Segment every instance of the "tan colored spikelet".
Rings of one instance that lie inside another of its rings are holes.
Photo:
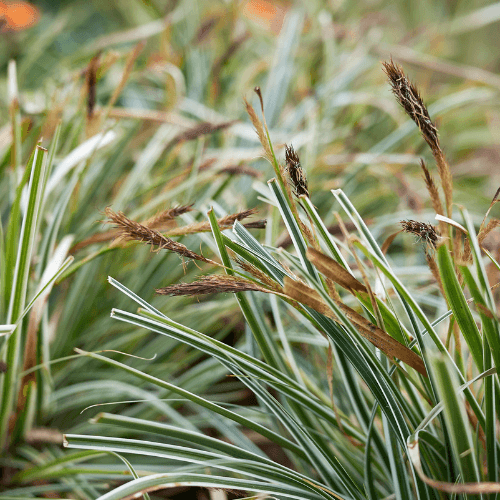
[[[261,121],[258,117],[254,109],[250,103],[244,98],[246,110],[257,133],[260,142],[265,152],[266,157],[273,165],[273,157],[270,146]]]
[[[448,217],[451,217],[452,211],[453,187],[453,181],[450,168],[447,162],[443,152],[440,148],[439,150],[433,152],[441,182],[445,197],[446,209]]]
[[[208,135],[227,128],[234,124],[238,120],[232,120],[225,122],[219,123],[203,122],[198,124],[193,127],[186,130],[180,133],[171,140],[168,144],[165,149],[169,149],[176,144],[187,141],[190,141],[204,135]]]
[[[192,211],[194,203],[189,205],[180,205],[167,209],[163,210],[159,212],[153,216],[142,222],[142,224],[151,228],[157,228],[167,222],[171,222],[175,220],[175,218],[185,213]]]
[[[200,222],[194,223],[181,227],[170,230],[165,234],[168,236],[178,236],[203,232],[211,232],[211,227],[209,221]],[[247,209],[247,210],[228,215],[218,219],[218,224],[221,229],[231,229],[236,221],[241,221],[255,214],[258,211],[255,209]],[[265,228],[266,220],[265,219],[243,224],[246,228]]]
[[[431,253],[426,251],[425,254],[427,263],[432,275],[436,282],[442,295],[442,297],[446,297],[438,267],[434,257]]]
[[[479,232],[477,237],[478,239],[479,244],[482,245],[485,239],[491,231],[500,226],[500,220],[496,219],[491,219],[486,226],[482,228]]]
[[[421,158],[420,162],[426,186],[429,193],[432,204],[436,214],[440,214],[444,215],[443,207],[441,201],[438,190],[430,173],[425,164],[425,163]]]

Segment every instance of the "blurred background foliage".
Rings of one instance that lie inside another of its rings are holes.
[[[51,145],[59,119],[61,133],[54,160],[57,166],[88,138],[111,130],[113,139],[53,185],[44,222],[47,227],[63,205],[55,240],[71,233],[74,245],[107,228],[100,223],[106,205],[141,220],[175,204],[194,204],[194,209],[182,222],[202,221],[211,204],[220,215],[251,207],[264,207],[259,198],[265,195],[265,181],[273,175],[245,111],[244,96],[258,108],[253,87],[262,87],[266,117],[278,156],[284,158],[284,145],[291,143],[298,152],[308,178],[312,200],[326,224],[335,224],[330,189],[341,187],[381,241],[395,230],[398,220],[412,217],[431,222],[433,217],[418,164],[420,157],[433,161],[418,132],[392,97],[379,61],[394,58],[418,84],[437,126],[455,181],[455,200],[482,218],[499,184],[500,135],[500,31],[500,4],[483,1],[311,1],[304,2],[159,0],[55,1],[32,2],[40,11],[36,24],[25,29],[4,23],[0,37],[0,173],[5,181],[14,170],[12,126],[14,97],[9,61],[16,60],[21,150],[16,161],[22,168],[39,139],[46,148]],[[156,354],[154,363],[143,362],[150,372],[218,400],[241,401],[252,396],[213,361],[171,341],[112,321],[108,312],[130,302],[106,283],[109,274],[176,320],[187,321],[192,328],[236,343],[244,329],[236,302],[228,296],[193,299],[154,297],[154,288],[180,281],[190,281],[201,271],[191,263],[184,267],[177,256],[151,254],[148,249],[132,245],[114,250],[95,243],[72,250],[76,263],[53,291],[41,323],[48,359],[70,356],[76,346],[85,350],[114,349],[149,358]],[[39,396],[40,413],[36,425],[74,432],[87,432],[87,419],[101,409],[79,412],[87,405],[123,399],[146,399],[132,381],[112,382],[108,367],[80,358],[53,365],[43,376],[49,381]],[[398,238],[389,251],[396,263],[407,268],[417,287],[425,283],[424,259],[405,254],[413,239]],[[15,469],[27,467],[37,457],[34,447],[23,442],[3,466]],[[0,210],[5,228],[12,200],[13,183],[1,181]],[[267,242],[284,236],[274,210],[261,209],[260,217],[268,217]],[[210,238],[191,234],[181,240],[189,247],[210,255],[214,248]],[[96,58],[95,104],[89,114],[87,78],[92,58]],[[132,415],[171,411],[159,405],[116,406]],[[442,313],[446,304],[427,304]],[[201,124],[207,127],[189,136],[188,132]],[[54,446],[47,453],[55,457],[62,452]],[[212,133],[205,133],[213,126],[222,126]],[[92,498],[91,490],[80,496]]]

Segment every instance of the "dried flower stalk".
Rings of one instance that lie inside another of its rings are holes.
[[[247,30],[238,37],[228,46],[226,50],[215,62],[212,68],[212,78],[214,83],[213,87],[216,91],[218,95],[219,92],[219,85],[220,75],[221,71],[224,66],[229,60],[250,37],[251,39],[251,35]]]
[[[430,270],[434,278],[438,285],[440,291],[443,297],[446,297],[446,294],[445,294],[443,285],[439,271],[436,261],[434,257],[431,253],[426,251],[425,254],[427,263]]]
[[[189,205],[178,205],[168,209],[159,212],[155,215],[142,222],[142,224],[151,228],[157,229],[164,224],[173,222],[176,218],[185,213],[192,211],[194,203]]]
[[[116,102],[127,82],[130,76],[135,62],[138,57],[147,43],[144,41],[140,41],[132,50],[127,57],[124,70],[122,76],[118,85],[115,89],[108,103],[106,112],[104,116],[108,116],[111,109]]]
[[[486,226],[482,228],[478,234],[478,243],[482,246],[483,243],[485,239],[491,231],[500,226],[500,220],[496,219],[491,219],[487,224]]]
[[[141,222],[141,224],[150,228],[150,229],[165,230],[171,227],[175,222],[175,218],[183,214],[192,210],[192,204],[190,205],[182,205],[167,209],[160,212],[145,221]],[[104,232],[95,234],[84,240],[76,244],[70,249],[70,253],[75,253],[81,249],[92,244],[107,242],[117,238],[120,234],[120,230],[114,229]]]
[[[211,231],[211,227],[209,221],[204,221],[173,229],[167,232],[166,235],[171,236],[178,236],[188,234]],[[221,229],[231,229],[236,221],[241,221],[249,217],[258,211],[255,209],[250,209],[243,211],[228,215],[218,219],[218,224]],[[266,224],[266,219],[256,221],[244,224],[245,227],[250,228],[265,228]]]
[[[215,16],[210,17],[201,24],[194,38],[194,44],[199,44],[204,41],[211,32],[216,25],[220,18]]]
[[[483,243],[488,234],[494,229],[500,225],[500,221],[496,219],[492,219],[485,225],[486,220],[491,210],[495,204],[499,202],[500,187],[496,192],[484,217],[481,223],[477,236],[479,245],[482,246]],[[472,254],[469,239],[467,238],[464,244],[464,250],[462,258],[464,263],[468,263],[472,262]]]
[[[156,251],[164,249],[168,250],[186,258],[213,264],[218,265],[217,263],[198,254],[190,250],[184,245],[169,238],[163,235],[156,230],[139,223],[128,218],[121,212],[116,213],[108,207],[105,210],[106,216],[110,219],[110,223],[114,223],[121,233],[116,241],[115,239],[115,244],[119,244],[120,241],[134,240],[147,243],[153,247],[157,247]]]

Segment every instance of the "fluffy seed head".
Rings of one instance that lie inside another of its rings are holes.
[[[435,248],[437,245],[441,237],[433,225],[412,220],[400,221],[400,223],[404,232],[410,233],[416,235],[419,239],[424,241],[431,246]]]

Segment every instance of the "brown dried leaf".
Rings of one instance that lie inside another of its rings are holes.
[[[407,448],[409,457],[412,461],[413,465],[419,476],[424,482],[437,490],[452,494],[466,494],[475,495],[500,493],[500,483],[492,482],[466,483],[453,483],[435,480],[429,477],[424,473],[421,462],[419,448],[419,440],[415,439],[414,441],[409,443]]]
[[[390,360],[394,357],[399,359],[416,370],[425,377],[427,374],[423,360],[418,355],[396,340],[365,318],[351,308],[340,302],[335,302],[346,316],[357,328],[359,333],[387,355]],[[312,308],[324,315],[338,321],[331,310],[316,291],[304,284],[285,277],[285,281],[284,292],[294,300]]]
[[[307,250],[307,257],[314,266],[324,275],[348,290],[352,292],[356,291],[368,293],[366,287],[346,270],[346,269],[336,262],[335,260],[313,248],[309,247]]]
[[[485,239],[491,231],[500,226],[500,220],[496,219],[491,219],[486,226],[482,228],[479,232],[477,237],[478,239],[479,244],[482,245]]]

